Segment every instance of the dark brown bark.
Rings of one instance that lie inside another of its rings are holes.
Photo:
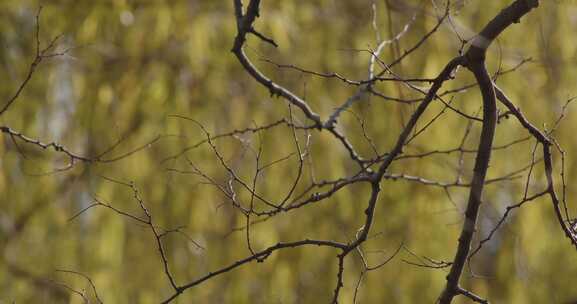
[[[465,55],[467,68],[474,74],[483,98],[483,125],[474,169],[474,173],[462,230],[459,238],[457,251],[447,278],[447,284],[439,299],[440,304],[449,304],[456,295],[462,294],[464,290],[459,287],[459,281],[469,254],[482,199],[483,188],[490,161],[493,140],[497,119],[496,99],[493,84],[485,66],[486,50],[497,36],[513,23],[518,23],[520,18],[539,5],[538,0],[517,0],[503,10],[492,20],[486,26],[472,42],[471,46]]]

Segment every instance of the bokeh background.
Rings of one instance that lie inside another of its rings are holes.
[[[169,169],[188,170],[186,157],[219,182],[226,182],[227,174],[207,145],[179,153],[205,137],[194,123],[170,115],[181,115],[201,122],[211,134],[265,124],[289,115],[285,101],[272,97],[245,73],[230,51],[236,30],[231,0],[56,1],[0,0],[0,97],[2,104],[14,94],[34,57],[35,16],[41,4],[40,39],[43,45],[62,33],[56,50],[71,49],[64,55],[43,61],[16,103],[0,119],[0,123],[46,142],[55,141],[82,155],[95,156],[114,146],[104,159],[113,159],[155,140],[144,149],[114,162],[75,165],[72,169],[52,174],[68,164],[66,156],[21,143],[17,147],[9,136],[3,135],[0,147],[0,303],[81,303],[83,299],[69,292],[61,283],[78,290],[90,288],[82,277],[54,271],[60,269],[79,271],[93,280],[104,303],[157,303],[171,293],[153,237],[147,228],[105,208],[93,208],[70,221],[71,217],[91,204],[95,197],[129,213],[142,214],[129,189],[103,177],[134,182],[159,227],[179,227],[205,249],[200,249],[180,233],[164,238],[171,269],[180,284],[249,255],[244,232],[238,230],[246,221],[215,188],[196,176]],[[380,39],[391,39],[415,16],[407,34],[384,50],[380,58],[387,63],[414,44],[435,25],[437,11],[430,1],[385,0],[263,1],[257,29],[276,40],[278,49],[251,37],[246,52],[269,76],[308,99],[312,108],[325,117],[355,91],[355,87],[270,65],[261,58],[323,72],[337,72],[351,79],[366,78],[369,53],[357,50],[374,48]],[[448,188],[452,203],[444,189],[400,180],[384,182],[371,238],[363,247],[370,263],[379,263],[403,244],[404,248],[389,264],[367,275],[359,292],[358,303],[433,303],[444,286],[447,269],[430,269],[407,264],[424,262],[423,256],[450,262],[456,247],[467,191],[461,188]],[[577,254],[559,229],[549,201],[541,198],[514,212],[497,234],[474,259],[463,278],[463,285],[497,303],[571,303],[576,300]],[[523,59],[532,58],[514,72],[501,76],[497,82],[535,125],[550,129],[568,99],[577,95],[576,3],[568,1],[545,1],[518,24],[510,27],[489,50],[489,71],[516,67]],[[299,248],[275,253],[263,263],[251,264],[186,291],[175,303],[325,303],[331,298],[337,269],[335,251],[319,248]],[[324,202],[256,224],[251,229],[253,245],[258,250],[281,241],[315,238],[345,241],[352,239],[362,223],[368,188],[354,185]],[[461,45],[453,30],[468,38],[511,1],[466,0],[453,2],[453,27],[446,23],[419,49],[394,70],[408,77],[435,77],[449,59],[456,55]],[[357,118],[362,119],[366,133],[380,153],[389,150],[414,107],[365,96],[340,120],[340,127],[365,157],[375,155]],[[263,162],[277,160],[295,151],[290,128],[276,128],[260,134],[217,140],[216,146],[244,179],[254,174],[255,159],[251,149],[263,147]],[[355,165],[341,145],[328,134],[312,132],[310,162],[303,175],[332,180],[355,172]],[[468,123],[450,110],[404,151],[408,153],[457,148]],[[521,178],[488,186],[478,230],[484,237],[495,225],[507,206],[522,198],[526,171]],[[390,171],[452,182],[458,165],[457,154],[397,162]],[[577,126],[574,106],[570,104],[555,136],[566,152],[567,200],[577,201],[575,158],[577,147],[573,131]],[[267,170],[257,187],[271,199],[286,193],[297,171],[297,159],[293,157]],[[535,142],[526,142],[494,153],[488,177],[497,177],[527,165]],[[355,255],[347,258],[342,303],[351,303],[361,264]],[[469,114],[477,113],[482,102],[475,88],[455,95],[454,106]],[[512,118],[498,124],[497,145],[528,136]],[[421,97],[403,86],[380,83],[377,88],[388,96]],[[455,88],[471,82],[471,76],[462,70],[445,88]],[[528,189],[533,194],[544,186],[540,165]],[[475,123],[465,146],[475,148],[480,127]],[[474,155],[464,157],[464,178],[469,179]],[[424,118],[432,118],[443,107],[435,103]],[[295,109],[295,121],[306,121]]]

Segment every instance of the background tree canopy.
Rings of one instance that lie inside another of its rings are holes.
[[[75,155],[99,159],[90,163],[70,157],[57,146],[45,148],[4,131],[0,148],[0,303],[82,303],[84,299],[73,292],[85,289],[88,300],[97,301],[84,275],[91,279],[104,303],[158,303],[172,294],[155,236],[145,224],[118,212],[145,217],[136,193],[152,216],[174,279],[183,284],[277,243],[308,239],[326,239],[349,243],[362,225],[370,188],[361,183],[346,187],[320,203],[270,217],[250,216],[250,249],[247,245],[246,217],[215,184],[226,188],[231,176],[223,161],[267,198],[296,197],[312,181],[329,181],[355,174],[358,168],[341,142],[329,133],[274,126],[261,132],[239,132],[207,142],[206,137],[270,124],[283,118],[301,127],[308,124],[305,116],[253,80],[230,51],[237,32],[232,0],[155,0],[51,1],[11,0],[0,2],[0,104],[8,103],[25,79],[36,52],[37,15],[41,50],[62,34],[39,65],[11,108],[0,116],[0,124],[42,143],[56,142]],[[324,120],[358,89],[336,77],[320,77],[302,70],[337,74],[347,79],[366,79],[371,52],[381,41],[391,39],[378,58],[389,64],[432,32],[432,36],[392,70],[404,77],[434,78],[462,47],[459,37],[469,40],[508,3],[501,1],[452,1],[450,18],[433,31],[444,10],[444,2],[385,0],[263,1],[255,27],[278,44],[278,48],[249,35],[244,50],[253,63],[274,80],[306,99]],[[459,113],[480,117],[481,99],[478,89],[450,91],[475,82],[470,73],[459,73],[441,89],[454,110],[434,101],[416,128],[427,128],[403,149],[406,155],[461,148],[451,152],[397,160],[390,168],[391,177],[383,181],[373,226],[362,248],[364,259],[374,266],[393,256],[387,264],[363,276],[361,286],[356,288],[363,265],[357,252],[347,258],[340,298],[343,303],[363,303],[433,303],[446,284],[447,263],[453,258],[469,190],[460,184],[470,181],[476,154],[465,152],[476,148],[482,125],[463,118]],[[533,123],[542,130],[555,130],[553,136],[565,152],[564,167],[565,188],[558,177],[558,189],[571,203],[577,199],[575,158],[577,143],[571,135],[577,126],[574,105],[568,102],[577,92],[576,4],[572,1],[542,1],[539,7],[502,33],[488,51],[487,66],[497,83]],[[467,266],[460,284],[496,303],[568,303],[576,300],[577,254],[560,229],[549,200],[543,196],[511,211],[505,221]],[[270,255],[263,263],[252,263],[211,279],[179,295],[175,303],[323,303],[331,301],[338,269],[334,249],[319,247],[283,249]],[[488,179],[506,176],[505,180],[487,185],[473,248],[495,228],[508,207],[546,185],[542,165],[526,166],[544,156],[519,122],[504,116],[499,121]],[[338,127],[359,153],[368,159],[388,152],[419,102],[403,103],[366,93],[339,117]],[[424,95],[402,83],[382,81],[373,86],[385,96],[419,101]],[[239,202],[255,201],[253,195],[236,184]],[[555,171],[561,172],[561,153],[554,153]],[[301,163],[295,140],[307,155]],[[302,176],[293,193],[288,192],[297,176]],[[437,182],[429,185],[408,176]],[[413,84],[427,91],[428,82]],[[454,303],[468,303],[463,296]],[[254,179],[257,166],[262,172]]]

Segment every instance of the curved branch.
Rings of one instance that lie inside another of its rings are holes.
[[[260,0],[251,0],[246,10],[246,14],[242,15],[242,5],[241,1],[234,1],[237,23],[238,33],[234,41],[233,47],[231,50],[236,56],[244,68],[254,79],[267,88],[273,96],[276,95],[284,98],[294,105],[301,109],[308,118],[315,122],[319,128],[322,123],[319,115],[313,111],[305,101],[289,90],[279,85],[267,77],[259,70],[253,64],[246,55],[243,48],[248,33],[254,32],[252,25],[258,16]]]
[[[477,156],[474,169],[474,173],[465,216],[465,221],[459,238],[457,251],[447,279],[447,283],[439,299],[439,304],[449,304],[456,295],[463,293],[459,286],[459,281],[470,250],[482,197],[484,183],[489,164],[492,148],[492,144],[496,126],[497,118],[496,98],[492,80],[485,66],[486,50],[497,36],[513,23],[518,23],[520,18],[539,5],[538,0],[516,0],[490,21],[473,41],[470,47],[464,56],[467,60],[466,64],[475,77],[483,97],[483,124]]]
[[[486,69],[484,61],[479,62],[474,62],[468,65],[479,84],[481,92],[483,96],[483,124],[480,141],[478,149],[467,207],[465,214],[465,220],[458,243],[458,248],[450,271],[447,277],[447,284],[440,298],[440,304],[450,304],[454,296],[459,294],[458,283],[471,247],[471,244],[475,230],[486,175],[489,165],[497,119],[497,111],[495,94],[493,88],[491,79]]]
[[[348,247],[344,244],[335,241],[319,240],[312,240],[306,239],[306,240],[284,243],[278,243],[263,250],[255,253],[252,255],[237,261],[231,264],[213,272],[211,272],[195,280],[181,286],[177,287],[175,293],[165,300],[161,302],[163,304],[171,302],[183,292],[212,278],[231,271],[239,267],[254,261],[258,262],[262,262],[274,252],[282,249],[299,247],[304,246],[321,246],[344,250]]]

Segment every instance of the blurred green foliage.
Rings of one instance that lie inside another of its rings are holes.
[[[104,159],[114,159],[158,137],[152,145],[118,161],[77,165],[65,172],[49,173],[68,164],[66,156],[21,143],[17,147],[9,136],[3,135],[0,150],[0,303],[79,303],[83,300],[58,284],[90,290],[81,276],[55,272],[57,268],[77,271],[92,278],[104,303],[157,303],[171,293],[153,237],[147,228],[106,208],[94,207],[71,221],[71,217],[97,199],[134,214],[142,214],[129,189],[102,177],[135,182],[157,225],[164,227],[186,226],[183,230],[206,249],[200,249],[178,233],[164,238],[170,266],[178,282],[184,283],[250,254],[243,232],[231,232],[246,222],[221,193],[195,175],[174,172],[168,169],[188,170],[186,157],[219,182],[226,182],[227,174],[208,145],[203,145],[175,158],[182,151],[205,137],[193,122],[170,115],[181,115],[198,121],[212,134],[264,124],[289,115],[285,101],[270,96],[242,68],[230,51],[236,30],[231,1],[219,0],[126,1],[0,0],[0,99],[3,105],[19,87],[34,56],[35,16],[41,4],[40,35],[42,46],[61,33],[56,51],[71,48],[68,54],[44,60],[15,104],[0,119],[0,123],[45,142],[55,141],[81,155],[97,155],[114,146]],[[276,49],[250,36],[246,52],[270,77],[305,97],[324,119],[356,90],[353,86],[276,67],[259,59],[264,58],[321,72],[337,72],[352,80],[366,78],[369,53],[358,50],[377,47],[374,19],[381,39],[391,38],[416,16],[407,34],[384,51],[381,58],[387,63],[414,44],[437,23],[430,1],[388,1],[376,1],[376,19],[371,8],[373,1],[263,1],[257,28],[280,44]],[[433,303],[445,284],[446,270],[434,270],[406,264],[423,262],[414,255],[450,261],[455,251],[467,189],[448,189],[457,209],[441,189],[399,180],[384,182],[371,239],[364,247],[368,261],[375,264],[392,254],[401,243],[415,255],[404,250],[386,266],[367,275],[359,292],[359,303]],[[470,265],[475,276],[464,274],[463,285],[497,303],[564,303],[577,300],[577,290],[572,279],[577,276],[577,256],[557,225],[549,201],[540,199],[517,210]],[[498,83],[537,126],[551,127],[568,98],[577,94],[576,5],[571,1],[543,1],[540,8],[507,30],[491,48],[488,59],[490,72],[514,67],[526,57],[534,60],[499,78]],[[337,269],[335,251],[316,248],[298,248],[275,253],[263,263],[250,264],[185,292],[175,303],[325,303],[331,298]],[[280,241],[317,238],[345,241],[352,239],[362,223],[368,188],[363,185],[348,188],[326,201],[252,226],[252,245],[259,250]],[[434,77],[460,47],[452,28],[469,38],[508,2],[471,0],[454,3],[453,27],[447,24],[394,71],[409,77]],[[364,99],[341,117],[340,126],[360,152],[367,157],[375,155],[356,117],[362,117],[366,131],[379,153],[388,151],[413,108],[372,97]],[[264,164],[296,152],[290,128],[275,128],[263,133],[215,141],[218,149],[243,178],[250,179],[256,165],[252,150],[262,145]],[[303,174],[322,180],[352,174],[356,168],[341,145],[326,133],[311,133],[311,164]],[[457,147],[468,123],[449,110],[407,149],[407,153]],[[521,179],[488,186],[478,231],[485,237],[509,205],[522,198],[525,172]],[[458,158],[453,155],[397,162],[390,170],[445,181],[453,180]],[[577,126],[574,109],[571,105],[555,136],[566,151],[567,200],[575,202],[577,170],[574,166],[577,145],[571,133]],[[257,186],[269,199],[286,193],[296,174],[296,157],[267,169]],[[495,152],[489,178],[517,170],[531,160],[533,141]],[[361,265],[356,255],[347,259],[342,303],[351,303]],[[499,123],[496,144],[503,144],[527,135],[512,118]],[[473,115],[482,104],[475,88],[454,96],[454,106]],[[420,97],[401,85],[380,83],[376,88],[390,96]],[[473,79],[463,71],[446,88],[457,88]],[[475,148],[480,128],[476,123],[465,147]],[[538,169],[529,191],[536,192],[545,184]],[[465,155],[465,179],[469,178],[474,155]],[[426,114],[420,126],[443,108],[437,103]],[[305,119],[293,108],[297,121]],[[303,144],[307,135],[299,132]]]

